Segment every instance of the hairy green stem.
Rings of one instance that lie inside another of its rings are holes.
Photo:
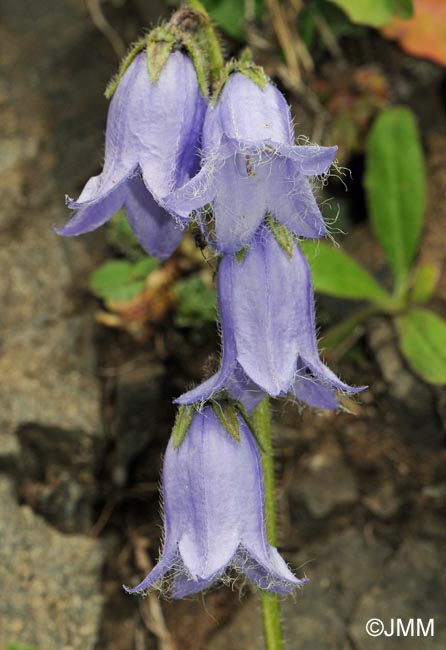
[[[271,431],[269,398],[265,398],[253,412],[252,421],[255,433],[260,447],[264,477],[265,507],[266,528],[269,543],[277,547],[277,532],[274,464]],[[277,594],[262,590],[260,594],[266,650],[284,650],[280,615],[280,603]]]

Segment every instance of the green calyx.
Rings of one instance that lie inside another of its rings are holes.
[[[178,409],[172,433],[174,451],[178,448],[184,439],[189,429],[193,417],[194,411],[194,407],[189,405],[181,405]]]
[[[178,44],[178,36],[173,29],[163,25],[156,28],[149,33],[146,40],[146,48],[147,66],[150,78],[153,83],[157,81],[173,49]]]
[[[246,246],[244,247],[235,253],[235,257],[237,262],[240,264],[241,264],[245,257],[250,247]]]
[[[213,97],[212,95],[211,105],[215,105],[216,102],[228,79],[231,74],[238,72],[249,78],[261,88],[264,89],[269,79],[263,68],[257,65],[252,61],[249,49],[244,49],[241,59],[228,61],[222,70],[219,78],[215,86]]]
[[[220,76],[224,65],[224,60],[217,34],[210,18],[200,2],[191,2],[189,6],[182,7],[174,13],[169,23],[160,26],[152,30],[145,38],[138,41],[131,49],[121,64],[118,72],[109,83],[104,94],[110,100],[128,68],[139,53],[145,49],[147,58],[147,65],[150,78],[153,83],[157,81],[171,53],[177,49],[184,49],[191,58],[193,62],[201,92],[207,97],[210,88]]]
[[[290,259],[293,254],[293,239],[291,234],[287,227],[282,224],[275,219],[272,215],[268,214],[266,218],[266,224],[273,235],[277,242],[285,252]]]
[[[121,63],[120,67],[117,74],[111,79],[106,88],[105,92],[105,96],[107,99],[111,99],[125,73],[133,61],[140,52],[145,48],[146,44],[145,39],[141,39],[134,44],[129,51]]]
[[[233,402],[212,402],[212,408],[215,414],[226,430],[236,442],[240,443],[240,429],[238,417],[238,410]]]

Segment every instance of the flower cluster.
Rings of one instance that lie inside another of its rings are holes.
[[[153,74],[152,50],[140,48],[126,61],[110,104],[106,134],[105,160],[102,174],[90,179],[77,200],[66,200],[75,216],[57,233],[68,236],[84,234],[101,226],[122,206],[136,237],[147,252],[164,259],[173,253],[188,222],[197,221],[208,244],[219,258],[217,284],[222,343],[221,365],[217,373],[175,401],[183,407],[194,404],[178,445],[171,439],[164,459],[163,484],[165,535],[163,556],[149,575],[129,593],[142,592],[170,575],[172,596],[179,597],[205,589],[222,576],[228,566],[240,570],[262,589],[285,593],[304,583],[292,575],[276,549],[267,542],[265,529],[263,477],[257,445],[248,426],[249,415],[264,397],[289,395],[316,408],[333,409],[338,405],[336,390],[353,391],[321,361],[318,351],[310,270],[297,242],[299,237],[320,238],[327,230],[312,191],[310,178],[327,172],[336,154],[336,147],[296,145],[291,112],[282,94],[254,65],[240,62],[225,68],[213,96],[208,95],[196,51],[191,57],[190,40],[176,26],[156,44],[157,72]],[[216,407],[236,403],[244,416],[234,415],[237,435],[216,416]]]

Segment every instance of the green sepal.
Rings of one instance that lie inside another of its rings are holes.
[[[237,408],[235,407],[234,403],[228,402],[212,402],[211,406],[214,412],[226,430],[237,443],[240,443],[240,431]]]
[[[211,106],[214,106],[229,77],[233,73],[238,72],[249,78],[261,88],[264,89],[268,82],[269,78],[262,67],[255,64],[245,56],[240,60],[234,60],[228,61],[222,70],[220,77],[217,82],[215,88],[211,101]]]
[[[194,411],[194,407],[190,405],[181,405],[178,409],[174,425],[172,432],[174,450],[177,449],[184,439],[187,433],[193,417]]]
[[[235,407],[252,434],[257,443],[258,446],[262,452],[266,451],[264,446],[261,440],[257,434],[257,432],[254,426],[243,405],[239,402],[235,402]]]
[[[237,262],[240,264],[241,264],[245,257],[250,247],[246,246],[244,247],[235,253],[235,257]]]
[[[181,35],[181,41],[191,58],[195,69],[200,89],[204,96],[208,96],[208,85],[210,73],[210,68],[207,54],[204,50],[199,38],[183,32]]]
[[[267,225],[277,242],[285,252],[291,259],[293,252],[293,239],[287,227],[279,223],[275,218],[270,215],[267,215],[266,220]]]
[[[218,33],[215,28],[212,20],[202,3],[197,0],[190,0],[189,4],[197,13],[201,15],[202,21],[201,27],[204,37],[204,43],[203,43],[207,50],[207,57],[209,61],[212,83],[215,83],[218,79],[224,66],[224,59]]]
[[[134,44],[131,48],[128,53],[123,60],[116,75],[111,79],[107,86],[104,94],[107,99],[111,99],[125,73],[133,61],[140,52],[145,48],[146,44],[145,39],[141,39]]]
[[[160,26],[151,31],[147,38],[147,46],[146,50],[147,60],[147,66],[150,78],[153,83],[157,81],[175,45],[178,41],[178,36],[174,27]]]

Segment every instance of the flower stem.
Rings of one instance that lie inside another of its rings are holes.
[[[252,417],[252,422],[260,448],[264,477],[265,507],[266,528],[269,543],[277,547],[277,533],[274,464],[271,430],[269,398],[265,398],[254,411]],[[283,644],[280,614],[280,603],[277,594],[262,589],[260,594],[266,650],[283,650]]]

